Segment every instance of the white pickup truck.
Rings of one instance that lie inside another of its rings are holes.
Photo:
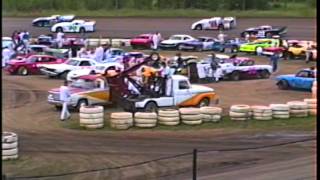
[[[208,106],[212,100],[218,105],[219,100],[214,90],[214,89],[204,86],[198,85],[194,85],[190,84],[189,80],[187,77],[180,75],[173,75],[166,81],[166,95],[161,97],[153,98],[147,97],[145,98],[141,95],[137,97],[133,98],[126,98],[130,102],[125,102],[123,106],[125,110],[132,111],[142,110],[147,111],[157,111],[158,108],[165,107],[169,107],[174,106],[178,107],[199,106],[197,107]]]

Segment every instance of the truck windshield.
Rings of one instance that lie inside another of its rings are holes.
[[[79,80],[72,81],[72,83],[68,86],[76,88],[88,89],[92,89],[96,87],[95,84],[95,83],[96,82],[87,80],[81,79],[77,79]]]

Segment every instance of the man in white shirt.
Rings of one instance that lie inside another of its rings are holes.
[[[102,47],[106,45],[104,43],[104,45],[97,47],[95,51],[95,60],[98,62],[102,62],[104,55],[104,47]]]
[[[161,32],[158,32],[156,33],[158,38],[158,42],[157,47],[158,47],[161,41],[162,37],[160,33]]]
[[[223,43],[224,41],[225,36],[222,31],[220,31],[217,38],[218,38],[219,41]]]
[[[60,118],[62,122],[63,121],[70,118],[71,116],[71,115],[68,110],[68,103],[70,99],[71,94],[69,90],[68,83],[67,81],[64,81],[64,85],[60,87],[60,100],[62,101],[63,105],[61,114]]]
[[[153,42],[153,49],[156,50],[157,50],[158,46],[158,42],[159,44],[158,39],[158,35],[157,34],[153,34],[152,38]]]
[[[58,46],[58,48],[62,48],[63,46],[63,39],[64,33],[62,32],[58,32],[57,35],[56,39]]]

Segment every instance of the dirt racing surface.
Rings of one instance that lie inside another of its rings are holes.
[[[198,31],[194,31],[190,29],[193,22],[200,20],[200,18],[92,18],[82,18],[85,19],[92,19],[96,20],[96,26],[97,30],[93,33],[88,33],[89,37],[100,37],[108,38],[106,37],[119,38],[131,38],[143,33],[154,33],[158,30],[164,38],[166,38],[174,34],[187,34],[195,36],[210,36],[215,37],[218,35],[218,31],[214,30]],[[230,37],[238,37],[242,31],[247,28],[261,25],[284,26],[288,26],[288,31],[285,38],[289,39],[306,40],[316,40],[316,19],[308,18],[248,18],[237,18],[237,28],[225,32]],[[50,34],[50,28],[44,28],[34,27],[30,24],[34,18],[14,18],[2,17],[3,31],[3,36],[10,36],[14,30],[28,30],[34,38],[42,34]]]
[[[193,149],[206,150],[232,149],[258,147],[310,138],[316,135],[311,132],[283,131],[265,132],[216,129],[202,129],[182,131],[171,131],[167,130],[111,131],[102,130],[92,131],[69,129],[65,127],[66,122],[59,121],[59,113],[46,102],[49,89],[58,87],[62,84],[62,80],[49,79],[44,76],[29,76],[25,77],[6,75],[3,70],[2,85],[2,119],[3,131],[13,131],[19,135],[19,160],[10,162],[3,162],[3,172],[10,177],[33,176],[40,176],[38,179],[74,180],[103,179],[147,180],[152,179],[170,180],[191,179],[192,161],[191,153]],[[202,152],[198,154],[198,179],[206,180],[247,179],[263,180],[270,179],[290,180],[295,179],[316,179],[316,141],[307,141],[281,146],[246,150]],[[271,103],[284,103],[290,100],[300,100],[311,97],[311,92],[289,90],[285,91],[277,89],[274,78],[278,75],[294,73],[301,69],[315,65],[314,61],[307,65],[302,61],[280,61],[279,71],[268,79],[233,81],[222,81],[218,83],[202,84],[214,88],[220,99],[220,106],[226,110],[230,105],[238,103],[252,105],[267,105]],[[138,34],[158,30],[165,36],[177,33],[185,33],[195,35],[207,35],[214,36],[218,33],[214,31],[192,32],[189,28],[191,23],[198,19],[147,19],[112,18],[108,19],[97,19],[98,32],[91,35],[99,35],[117,37],[131,37]],[[261,24],[288,25],[288,37],[295,39],[313,39],[315,35],[315,19],[238,19],[238,29],[229,31],[231,35],[238,35],[244,28]],[[33,36],[47,34],[48,30],[31,27],[31,18],[3,18],[3,35],[10,36],[13,30],[25,29],[30,31]],[[181,153],[190,153],[185,156],[160,160],[123,168],[111,168],[159,158],[176,155]],[[257,64],[269,64],[268,58],[255,58]],[[196,55],[204,58],[208,53],[184,53],[183,55]],[[107,106],[106,113],[122,110]],[[78,121],[78,113],[72,112],[72,121]],[[65,175],[45,178],[41,176],[52,175],[66,173]],[[166,56],[172,56],[176,52],[160,52]],[[73,171],[87,171],[80,174],[67,174]],[[99,171],[89,171],[99,169]]]

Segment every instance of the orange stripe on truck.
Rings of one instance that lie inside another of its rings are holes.
[[[200,102],[201,100],[205,98],[209,99],[209,101],[216,99],[217,99],[217,95],[216,94],[212,92],[207,92],[209,93],[204,93],[198,94],[180,103],[179,106],[197,106]]]

